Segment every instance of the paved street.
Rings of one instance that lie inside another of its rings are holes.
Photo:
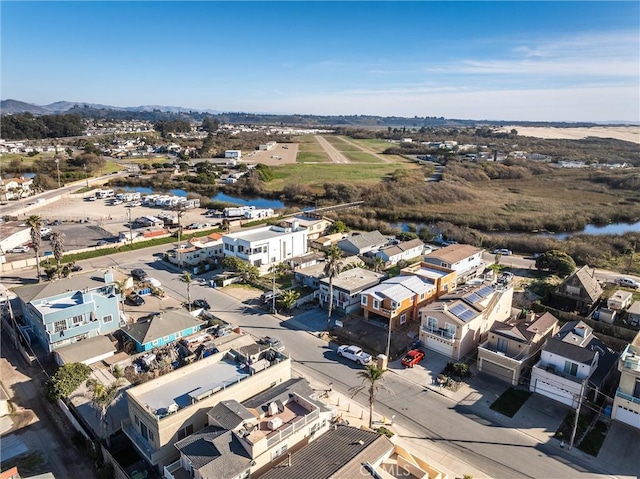
[[[489,410],[488,406],[507,386],[492,386],[487,390],[469,389],[463,398],[450,397],[431,388],[426,374],[423,383],[393,363],[385,382],[394,394],[381,392],[376,406],[376,412],[390,418],[395,416],[394,423],[399,433],[418,452],[433,460],[445,462],[459,475],[472,471],[474,477],[592,478],[613,475],[628,476],[629,465],[620,461],[598,461],[574,450],[570,453],[550,437],[555,430],[554,424],[565,414],[565,410],[546,413],[544,407],[537,409],[535,404],[525,412],[528,416],[512,421]],[[211,313],[257,336],[270,335],[282,340],[294,360],[294,369],[318,384],[332,384],[334,390],[349,397],[354,386],[360,385],[357,365],[336,355],[334,346],[310,333],[324,328],[326,312],[314,308],[294,318],[275,316],[255,307],[255,300],[240,300],[223,291],[200,285],[192,285],[191,298],[205,298],[212,306]],[[177,269],[170,267],[153,255],[165,249],[165,246],[142,251],[137,251],[81,262],[86,270],[92,268],[118,267],[126,271],[140,267],[159,280],[168,294],[182,300],[186,299],[186,284],[180,280]],[[363,404],[368,400],[363,394],[354,399]],[[426,362],[433,361],[428,354]]]

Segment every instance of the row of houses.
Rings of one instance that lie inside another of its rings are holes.
[[[7,201],[18,200],[32,195],[35,193],[33,189],[33,178],[16,177],[14,178],[0,178],[0,201]]]

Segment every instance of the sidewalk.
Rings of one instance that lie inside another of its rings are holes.
[[[392,418],[387,418],[375,412],[374,406],[374,428],[384,426],[392,430],[399,438],[398,443],[410,452],[444,473],[451,479],[461,477],[466,474],[470,474],[476,479],[489,477],[484,473],[440,448],[434,442],[414,438],[414,434],[399,426],[394,424]],[[320,398],[331,406],[335,407],[339,417],[348,421],[349,425],[354,427],[369,426],[369,411],[368,406],[363,405],[346,395],[334,390],[330,390],[329,385],[309,376],[304,376],[310,383],[312,388],[317,391],[327,391],[327,396]]]

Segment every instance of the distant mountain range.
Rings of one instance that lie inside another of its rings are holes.
[[[173,113],[182,113],[197,112],[215,114],[221,113],[215,110],[202,110],[171,106],[151,105],[146,105],[130,107],[122,107],[99,104],[80,102],[59,101],[46,105],[37,105],[12,99],[9,99],[0,101],[0,112],[4,114],[31,113],[35,115],[62,114],[76,107],[86,107],[96,109],[149,112],[156,110]]]

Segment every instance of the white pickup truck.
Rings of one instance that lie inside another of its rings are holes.
[[[372,356],[370,354],[366,353],[360,348],[356,346],[350,345],[343,345],[338,348],[337,352],[338,356],[347,358],[361,365],[368,364],[372,360]]]

